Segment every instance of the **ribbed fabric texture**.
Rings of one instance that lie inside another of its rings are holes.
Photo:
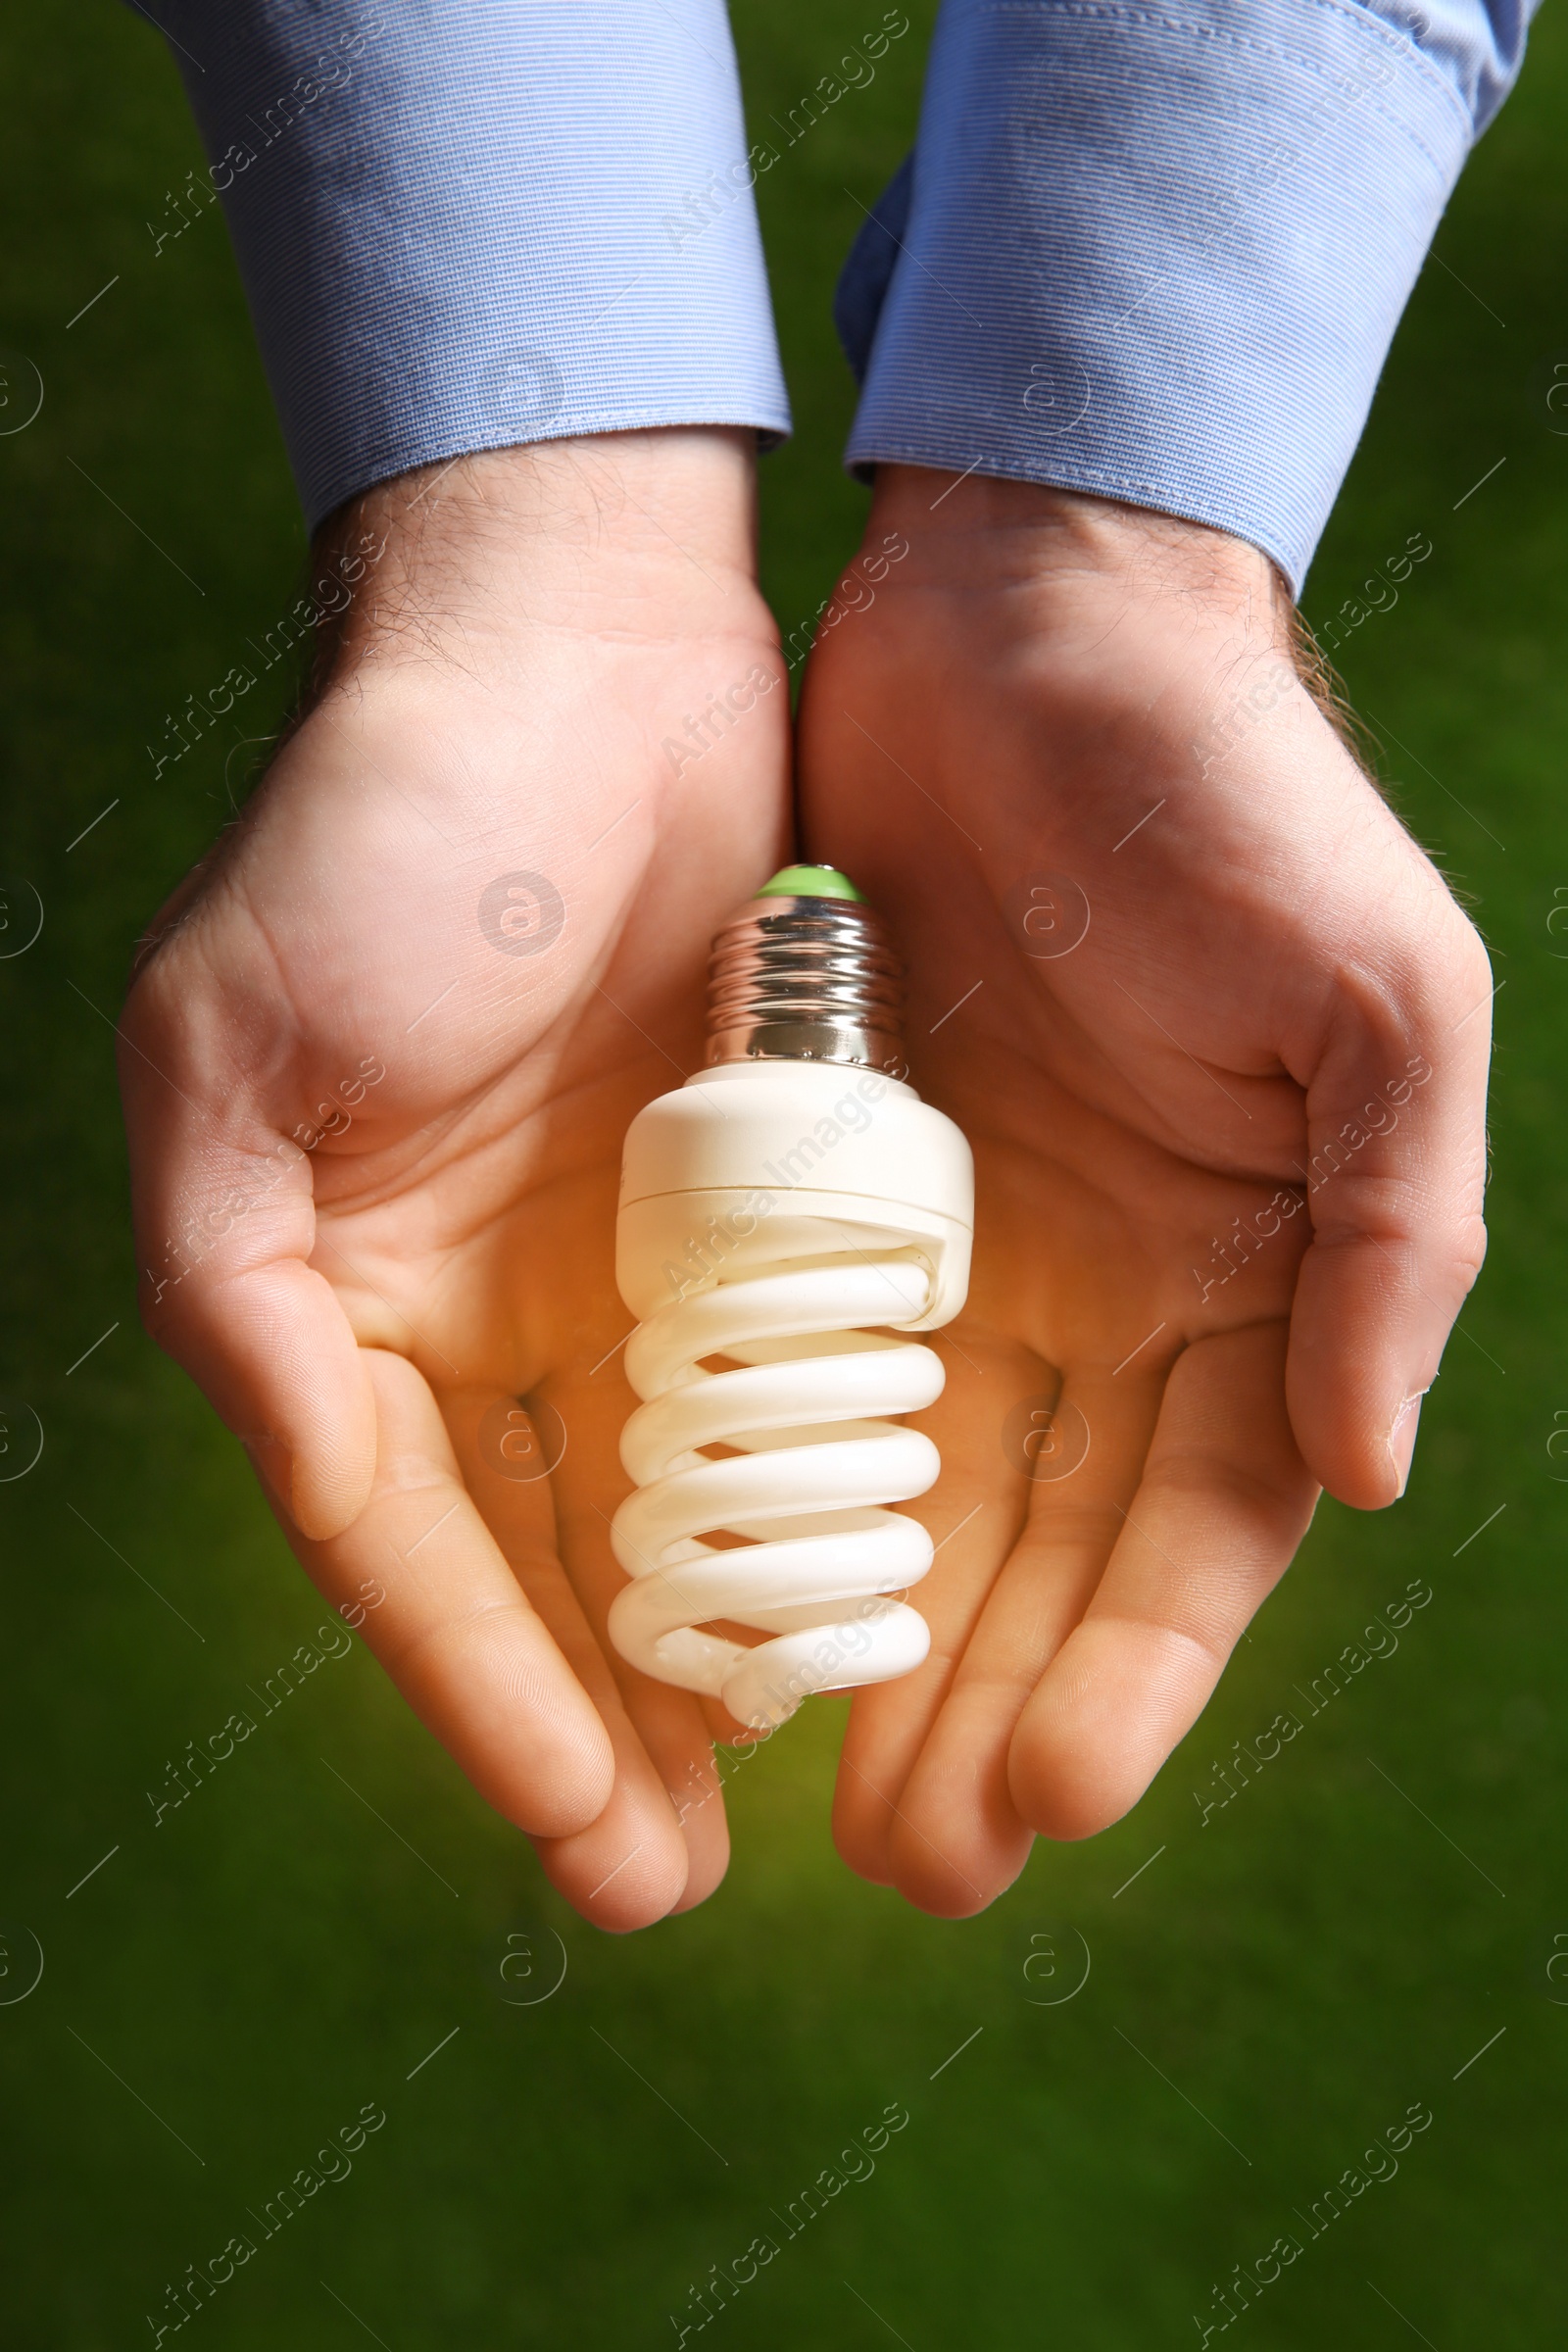
[[[1298,587],[1358,436],[1392,333],[1464,155],[1518,73],[1529,0],[1178,0],[1168,9],[1122,0],[946,0],[930,61],[918,145],[857,240],[834,310],[864,391],[847,456],[859,470],[893,459],[1077,487],[1212,523],[1261,546]],[[469,450],[588,432],[705,421],[788,430],[725,9],[710,0],[156,0],[209,149],[310,523],[375,480]]]
[[[1262,547],[1298,588],[1362,427],[1388,345],[1476,125],[1499,101],[1518,63],[1523,18],[1445,0],[1440,58],[1350,0],[1198,0],[1165,9],[1102,0],[947,0],[932,49],[916,153],[861,233],[839,294],[840,332],[866,379],[847,457],[857,468],[898,460],[1078,488],[1210,523]]]
[[[360,489],[413,466],[466,451],[581,433],[685,423],[746,424],[775,436],[790,424],[753,200],[734,54],[723,0],[157,0],[155,22],[170,37],[218,179],[302,500],[312,525]]]

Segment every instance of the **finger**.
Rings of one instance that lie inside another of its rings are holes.
[[[650,1805],[658,1797],[682,1845],[685,1882],[670,1907],[684,1911],[707,1898],[728,1868],[729,1844],[709,1722],[696,1695],[645,1676],[620,1656],[608,1633],[609,1609],[627,1582],[611,1546],[611,1519],[632,1485],[619,1460],[620,1432],[637,1401],[617,1365],[563,1389],[558,1405],[571,1428],[570,1446],[556,1480],[563,1558],[640,1747]]]
[[[711,1803],[717,1786],[706,1739],[694,1773],[668,1786],[643,1743],[602,1642],[560,1556],[567,1525],[583,1508],[564,1504],[566,1463],[577,1464],[587,1445],[586,1417],[569,1398],[566,1414],[540,1396],[532,1413],[502,1395],[465,1391],[445,1394],[443,1403],[463,1472],[483,1517],[544,1625],[548,1627],[598,1713],[613,1757],[613,1782],[601,1812],[566,1837],[537,1841],[542,1865],[552,1883],[586,1919],[613,1934],[647,1926],[682,1904],[691,1874],[679,1810],[716,1816],[722,1840],[722,1806]],[[706,1820],[692,1836],[710,1845],[713,1835]],[[547,1520],[550,1541],[540,1541]]]
[[[1352,1007],[1308,1088],[1309,1161],[1302,1173],[1315,1237],[1301,1264],[1293,1315],[1288,1384],[1291,1417],[1303,1456],[1315,1475],[1343,1501],[1361,1508],[1384,1507],[1402,1494],[1410,1468],[1422,1396],[1437,1375],[1445,1344],[1484,1258],[1485,1107],[1490,1036],[1490,967],[1474,934],[1456,917],[1450,955],[1440,959],[1415,1017],[1390,1018],[1384,1004]]]
[[[378,1442],[374,1480],[368,1505],[344,1534],[320,1544],[295,1543],[318,1589],[335,1604],[364,1603],[362,1585],[378,1582],[386,1597],[364,1616],[363,1634],[402,1693],[482,1795],[506,1818],[536,1838],[571,1834],[595,1820],[609,1800],[612,1768],[610,1742],[593,1705],[522,1591],[463,1485],[447,1432],[426,1383],[405,1358],[368,1348],[364,1355],[376,1409]]]
[[[1032,1351],[1012,1344],[988,1344],[985,1337],[964,1328],[962,1338],[933,1332],[926,1342],[943,1357],[948,1381],[939,1403],[906,1419],[936,1443],[944,1466],[934,1489],[905,1512],[928,1528],[936,1547],[932,1568],[908,1596],[931,1630],[931,1647],[923,1664],[903,1678],[856,1691],[842,1749],[833,1809],[834,1842],[847,1865],[874,1885],[890,1885],[896,1877],[893,1850],[902,1793],[994,1582],[1022,1525],[1025,1506],[1023,1480],[1010,1467],[998,1440],[994,1397],[1036,1394],[1055,1378]],[[961,1883],[964,1866],[958,1853],[945,1859]]]
[[[355,1334],[329,1282],[307,1263],[317,1240],[312,1166],[306,1152],[242,1109],[208,1112],[149,1059],[143,1037],[162,1054],[153,1024],[137,1011],[148,975],[128,1006],[120,1062],[130,1153],[143,1320],[151,1336],[195,1379],[229,1429],[246,1443],[260,1471],[301,1532],[318,1542],[339,1534],[365,1505],[376,1465],[375,1407]]]
[[[1062,1643],[1022,1712],[1009,1754],[1008,1783],[1020,1816],[1043,1834],[1062,1839],[1089,1836],[1117,1819],[1138,1799],[1171,1749],[1197,1720],[1247,1622],[1287,1567],[1310,1520],[1317,1491],[1296,1447],[1282,1393],[1287,1332],[1273,1321],[1198,1341],[1178,1357],[1169,1375],[1144,1475],[1099,1586],[1079,1623]]]
[[[1158,1417],[1165,1374],[1159,1366],[1113,1373],[1108,1366],[1075,1367],[1064,1384],[1045,1445],[1013,1476],[1027,1500],[1028,1518],[954,1670],[941,1706],[902,1791],[892,1846],[894,1881],[909,1901],[940,1916],[967,1916],[1004,1892],[1026,1863],[1036,1834],[1018,1810],[1008,1780],[1009,1753],[1017,1725],[1043,1675],[1090,1604],[1127,1521]],[[947,1858],[962,1856],[960,1872]]]

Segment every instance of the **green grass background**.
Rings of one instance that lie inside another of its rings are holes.
[[[910,2123],[706,2337],[757,2345],[1143,2348],[1196,2341],[1192,2316],[1415,2100],[1434,2115],[1399,2166],[1286,2271],[1229,2339],[1268,2347],[1538,2346],[1562,2340],[1562,2142],[1568,1922],[1563,1847],[1564,1512],[1549,1438],[1567,1423],[1562,1089],[1568,958],[1562,745],[1568,737],[1568,451],[1544,398],[1554,357],[1568,358],[1567,26],[1547,11],[1523,84],[1468,172],[1403,325],[1305,601],[1322,617],[1413,530],[1435,553],[1341,657],[1348,693],[1379,724],[1390,793],[1477,911],[1499,973],[1491,1260],[1426,1411],[1409,1499],[1379,1519],[1328,1507],[1198,1728],[1130,1820],[1083,1848],[1039,1850],[1017,1888],[977,1922],[940,1926],[845,1874],[826,1833],[838,1709],[821,1701],[734,1782],[735,1865],[705,1910],[626,1942],[578,1924],[359,1652],[325,1669],[157,1831],[145,1793],[190,1738],[211,1733],[320,1619],[225,1435],[137,1330],[110,1027],[139,924],[221,823],[255,752],[212,739],[153,785],[142,744],[286,610],[304,539],[220,217],[210,213],[156,258],[146,224],[200,153],[158,38],[106,1],[22,0],[5,21],[1,342],[42,370],[43,413],[0,447],[8,549],[0,577],[6,787],[0,867],[42,894],[43,935],[0,969],[6,1196],[0,1386],[42,1417],[42,1460],[0,1491],[3,1539],[5,2168],[0,2340],[22,2352],[151,2343],[144,2317],[369,2101],[386,2125],[191,2326],[214,2345],[460,2352],[466,2347],[672,2344],[689,2286],[734,2256],[892,2100]],[[863,496],[837,466],[853,395],[827,321],[832,277],[860,215],[910,138],[930,8],[909,0],[915,27],[760,189],[799,433],[764,470],[767,582],[786,629],[813,611],[855,541]],[[1416,1576],[1433,1602],[1234,1804],[1201,1826],[1193,1791]],[[737,26],[760,134],[879,13],[835,0],[739,1]],[[556,1964],[555,1931],[570,1965],[552,1999],[507,2005],[507,1936],[532,1936],[538,1988]]]

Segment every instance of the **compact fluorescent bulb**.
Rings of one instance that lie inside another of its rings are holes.
[[[958,1313],[966,1298],[973,1217],[972,1156],[960,1131],[906,1083],[901,1032],[902,974],[883,923],[835,868],[790,866],[719,931],[710,961],[708,1068],[641,1111],[625,1138],[617,1234],[617,1283],[639,1324],[626,1348],[626,1373],[641,1402],[622,1433],[621,1460],[636,1486],[612,1521],[614,1555],[631,1581],[611,1609],[610,1634],[623,1657],[664,1683],[721,1697],[735,1719],[757,1730],[782,1723],[811,1690],[848,1689],[906,1674],[928,1654],[929,1630],[917,1611],[893,1598],[926,1575],[933,1543],[917,1522],[886,1506],[928,1491],[941,1469],[936,1446],[891,1417],[929,1405],[945,1385],[941,1359],[902,1334],[940,1327]],[[768,1637],[751,1646],[705,1628],[721,1620]]]

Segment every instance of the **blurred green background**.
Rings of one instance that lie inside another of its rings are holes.
[[[157,1830],[147,1796],[190,1740],[215,1732],[322,1617],[266,1515],[237,1447],[137,1330],[111,1032],[138,926],[229,812],[257,752],[214,737],[153,785],[143,745],[288,605],[304,540],[220,219],[209,212],[156,257],[147,225],[200,156],[176,78],[154,33],[109,1],[20,0],[3,25],[6,426],[45,388],[36,421],[1,439],[5,752],[4,1172],[4,1848],[0,2056],[7,2105],[0,2339],[22,2352],[150,2343],[168,2284],[210,2258],[368,2103],[386,2122],[192,2324],[214,2344],[459,2352],[463,2347],[671,2344],[692,2289],[768,2230],[783,2250],[713,2328],[751,2345],[1148,2347],[1193,2341],[1215,2285],[1292,2230],[1305,2249],[1237,2327],[1253,2347],[1538,2346],[1563,2340],[1561,2116],[1568,2020],[1562,1544],[1568,1461],[1562,1084],[1568,945],[1563,753],[1568,736],[1568,419],[1546,397],[1568,346],[1565,21],[1546,13],[1522,86],[1471,166],[1412,303],[1305,601],[1321,621],[1415,531],[1435,552],[1338,656],[1348,692],[1381,740],[1389,792],[1477,913],[1498,970],[1492,1256],[1425,1414],[1410,1497],[1380,1519],[1327,1507],[1200,1724],[1131,1819],[1083,1848],[1039,1850],[1018,1887],[977,1922],[941,1926],[847,1876],[826,1833],[839,1706],[823,1700],[734,1779],[735,1864],[701,1913],[619,1943],[577,1923],[357,1649],[321,1672]],[[852,397],[827,316],[838,259],[911,134],[931,5],[910,0],[913,30],[760,184],[798,438],[765,467],[766,580],[786,631],[814,611],[855,541],[864,494],[837,468]],[[837,0],[735,9],[758,135],[877,17]],[[1432,1600],[1231,1806],[1202,1820],[1195,1793],[1415,1578]],[[910,2122],[793,2244],[772,2221],[892,2101]],[[1432,2124],[1320,2238],[1295,2218],[1416,2102]]]

